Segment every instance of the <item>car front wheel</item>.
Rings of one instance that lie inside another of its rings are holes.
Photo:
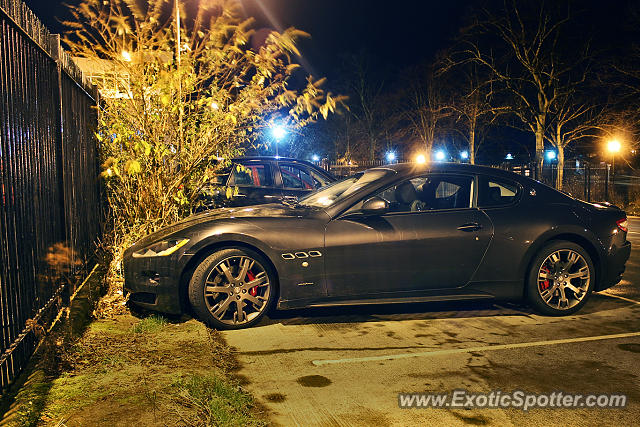
[[[189,285],[189,301],[197,317],[212,327],[219,329],[238,329],[252,326],[258,323],[271,306],[275,297],[273,274],[271,273],[269,264],[258,254],[247,249],[238,249],[234,248],[221,250],[210,255],[197,266],[191,278]]]
[[[572,314],[581,308],[586,302],[593,288],[595,280],[595,270],[589,254],[580,246],[572,242],[564,241],[555,241],[542,248],[534,260],[528,276],[527,287],[527,297],[533,308],[543,314],[557,316]]]

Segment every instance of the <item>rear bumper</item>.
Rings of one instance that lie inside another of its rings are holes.
[[[625,270],[625,265],[631,253],[631,242],[626,241],[622,246],[613,246],[606,257],[604,269],[605,275],[600,282],[596,290],[599,291],[609,288],[619,283]]]

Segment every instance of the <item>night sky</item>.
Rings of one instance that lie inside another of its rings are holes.
[[[385,81],[385,88],[392,88],[407,67],[431,62],[437,52],[450,46],[464,23],[479,12],[481,5],[488,5],[494,11],[500,11],[503,0],[262,0],[241,0],[247,15],[256,18],[256,28],[282,29],[292,26],[311,34],[311,39],[302,40],[299,45],[303,58],[299,59],[306,71],[316,77],[327,77],[328,81],[324,88],[335,93],[341,93],[348,78],[348,68],[345,64],[345,56],[355,54],[364,57],[369,64],[369,72],[378,73],[372,77]],[[569,1],[576,13],[574,31],[590,38],[594,51],[604,51],[623,57],[633,43],[640,41],[640,29],[632,23],[639,20],[634,14],[640,15],[640,0],[587,0]],[[78,4],[79,0],[25,0],[28,5],[54,34],[65,30],[57,20],[65,17],[67,9],[62,3]],[[301,72],[295,79],[300,83],[304,83]],[[524,135],[528,148],[531,135]],[[201,3],[209,0],[187,0]],[[508,132],[507,140],[513,139]]]
[[[325,76],[334,82],[339,79],[340,66],[345,54],[354,53],[364,53],[375,66],[389,74],[411,65],[431,60],[437,51],[446,47],[457,33],[466,16],[473,14],[480,4],[489,1],[455,0],[436,1],[422,0],[242,0],[247,14],[256,18],[258,27],[284,28],[294,26],[311,34],[311,39],[302,41],[300,45],[308,71],[318,77]],[[633,1],[609,1],[583,0],[575,4],[587,11],[587,26],[595,27],[599,41],[615,45],[623,36],[624,22]],[[53,33],[64,31],[57,19],[65,17],[66,9],[62,0],[25,0],[28,5]],[[67,0],[66,3],[75,4],[79,0]]]
[[[303,55],[313,74],[317,76],[327,76],[330,80],[337,78],[335,74],[336,66],[345,54],[363,52],[370,56],[374,66],[399,68],[430,58],[457,33],[461,18],[469,7],[469,1],[457,0],[440,1],[372,0],[261,0],[262,8],[257,0],[243,0],[247,15],[255,17],[259,27],[285,28],[293,26],[311,34],[311,39],[302,41],[300,45]],[[57,19],[65,16],[66,8],[61,0],[25,0],[28,5],[53,33],[64,31]],[[66,3],[78,3],[73,0],[67,0]]]

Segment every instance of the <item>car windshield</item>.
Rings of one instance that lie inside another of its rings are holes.
[[[300,199],[298,203],[303,206],[325,208],[331,206],[371,183],[393,172],[391,170],[375,169],[356,174],[338,181],[327,186]]]

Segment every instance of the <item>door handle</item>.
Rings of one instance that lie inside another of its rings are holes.
[[[480,230],[483,226],[478,223],[474,222],[470,223],[466,223],[456,228],[458,229],[458,230],[466,232],[471,232]]]

